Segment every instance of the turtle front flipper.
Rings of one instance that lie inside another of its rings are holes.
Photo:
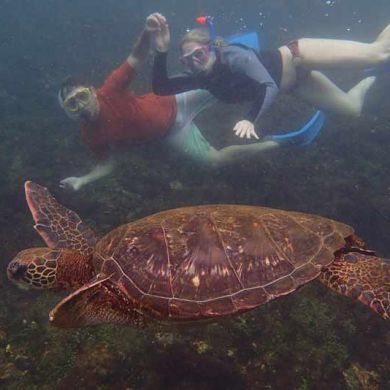
[[[106,277],[101,279],[97,279],[85,285],[66,297],[56,305],[49,315],[50,322],[55,326],[62,328],[70,328],[102,324],[134,325],[141,326],[144,322],[143,316],[133,309],[133,305],[125,293],[121,291],[119,287],[110,281],[110,277]]]
[[[35,223],[34,227],[41,236],[49,248],[55,249],[64,248],[77,250],[84,255],[88,255],[92,253],[97,240],[96,234],[84,223],[76,213],[59,204],[46,188],[30,181],[25,182],[25,189],[26,199]]]
[[[342,255],[333,262],[330,266],[326,267],[320,277],[321,282],[336,291],[342,294],[358,300],[369,307],[380,315],[385,319],[390,319],[390,260],[383,259],[378,257],[361,253],[348,253]]]

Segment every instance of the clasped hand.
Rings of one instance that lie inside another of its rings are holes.
[[[156,50],[160,52],[167,52],[169,48],[170,42],[170,34],[169,27],[167,21],[165,17],[159,13],[153,13],[147,17],[145,25],[145,29],[150,33],[152,37],[152,41]]]

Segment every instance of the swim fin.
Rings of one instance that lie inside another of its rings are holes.
[[[325,120],[325,114],[321,111],[317,111],[309,121],[300,129],[288,133],[282,134],[271,135],[270,139],[279,143],[282,145],[295,146],[304,146],[310,144],[317,136],[321,130],[324,124]]]
[[[247,33],[241,33],[228,36],[224,38],[227,42],[232,44],[236,43],[241,44],[253,49],[258,52],[259,52],[261,47],[260,42],[259,35],[255,32],[249,32]]]

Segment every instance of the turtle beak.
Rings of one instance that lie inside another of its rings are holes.
[[[27,270],[27,266],[23,264],[20,264],[18,261],[14,260],[9,263],[9,264],[7,268],[7,273],[8,279],[14,283],[20,288],[24,290],[28,290],[27,284],[25,278],[25,277]]]
[[[9,264],[7,268],[7,275],[10,280],[14,281],[18,281],[24,277],[27,270],[27,266],[18,262],[14,260],[9,263]]]

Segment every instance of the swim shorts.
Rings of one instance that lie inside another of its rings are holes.
[[[204,137],[199,129],[193,121],[196,116],[203,110],[213,104],[216,100],[210,93],[204,90],[195,90],[176,95],[177,107],[176,121],[168,133],[166,139],[169,145],[193,159],[203,163],[208,163],[210,158],[210,152],[214,149]]]

